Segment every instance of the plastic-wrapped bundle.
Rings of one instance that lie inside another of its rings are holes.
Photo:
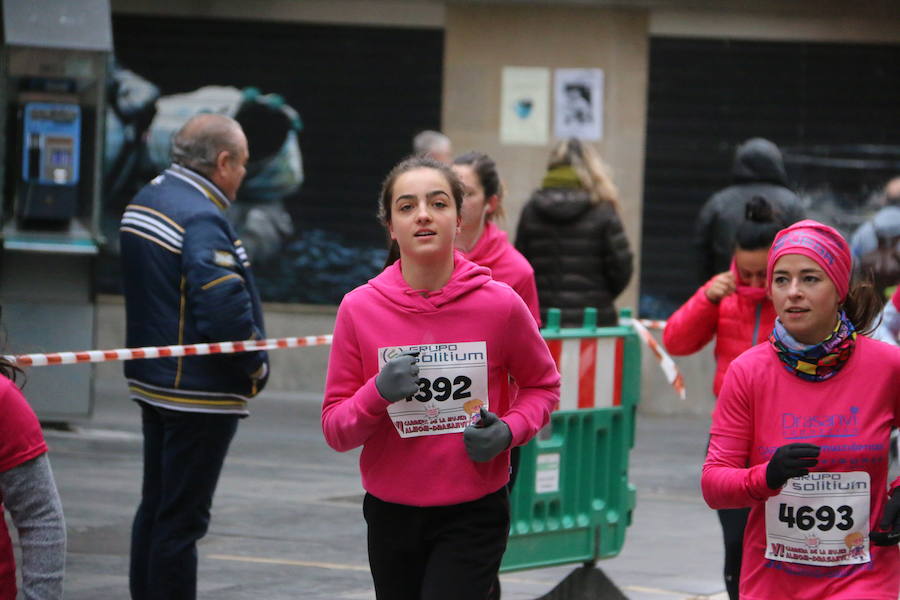
[[[299,116],[278,94],[262,94],[255,88],[240,89],[227,86],[204,86],[194,91],[160,98],[156,104],[156,114],[149,127],[147,139],[147,154],[156,172],[163,169],[170,163],[170,144],[172,136],[190,117],[200,113],[219,113],[235,118],[241,125],[247,137],[250,154],[247,175],[239,192],[239,202],[232,206],[229,215],[252,259],[260,263],[276,255],[285,241],[294,231],[292,220],[283,203],[285,197],[297,191],[303,180],[302,158],[297,134],[303,128]]]

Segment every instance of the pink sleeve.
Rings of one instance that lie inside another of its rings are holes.
[[[760,463],[749,468],[745,467],[749,450],[749,441],[741,439],[714,434],[710,436],[708,453],[702,471],[701,486],[704,499],[711,508],[716,509],[738,508],[750,506],[756,502],[765,500],[769,497],[777,494],[780,490],[770,490],[765,482],[766,463]]]
[[[900,428],[900,392],[898,392],[895,397],[894,406],[894,413],[893,426],[899,428]],[[890,484],[890,491],[891,493],[900,486],[900,475]],[[895,370],[895,390],[900,390],[900,370]],[[900,286],[893,296],[891,300],[896,302],[896,299],[900,298]]]
[[[525,303],[528,309],[538,326],[541,327],[541,322],[538,297],[535,279],[532,271],[517,287],[516,290]]]
[[[329,359],[322,413],[322,429],[327,443],[334,449],[343,452],[363,445],[382,422],[389,404],[378,392],[374,382],[377,374],[366,377],[351,317],[343,302],[338,311]]]
[[[683,305],[669,317],[663,332],[663,343],[666,350],[672,355],[681,356],[692,354],[698,351],[711,341],[716,334],[719,314],[719,304],[715,304],[706,297],[705,291],[709,283],[703,286]]]
[[[765,481],[766,462],[748,467],[753,439],[754,428],[751,403],[748,396],[743,364],[739,362],[733,362],[727,373],[713,413],[708,453],[702,470],[701,485],[704,498],[711,508],[718,509],[746,507],[777,494],[779,490],[770,490]]]
[[[893,427],[900,428],[900,391],[895,395],[893,411]],[[895,367],[894,375],[895,381],[894,389],[900,389],[900,369]],[[892,493],[900,486],[900,475],[889,485],[890,493]],[[897,302],[900,297],[900,288],[899,286],[892,297],[892,302]]]
[[[551,409],[559,403],[560,376],[546,343],[541,336],[536,323],[523,302],[517,297],[511,308],[507,330],[509,334],[506,338],[504,345],[510,375],[514,378],[518,387],[518,393],[514,402],[506,413],[500,417],[509,426],[513,437],[511,445],[516,446],[525,444],[549,421]]]
[[[38,419],[18,387],[6,377],[0,375],[0,423],[0,472],[5,472],[46,452],[47,448]]]
[[[900,365],[896,365],[894,372],[894,389],[899,391],[895,394],[893,410],[893,427],[900,428]]]

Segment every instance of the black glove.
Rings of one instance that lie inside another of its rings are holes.
[[[376,388],[383,398],[392,403],[403,399],[415,393],[419,387],[417,381],[419,370],[417,363],[418,352],[404,352],[387,362],[382,368],[375,381]]]
[[[770,460],[766,470],[766,482],[769,488],[773,490],[780,489],[790,478],[808,475],[809,469],[817,465],[820,447],[816,445],[804,443],[793,443],[779,447]]]
[[[869,537],[873,544],[879,546],[885,546],[896,545],[900,540],[900,493],[896,489],[884,506],[878,528],[878,531],[871,532]]]
[[[494,414],[480,407],[480,420],[476,424],[467,426],[464,432],[464,443],[468,455],[474,462],[487,462],[491,460],[507,448],[512,440],[512,434],[508,425]]]

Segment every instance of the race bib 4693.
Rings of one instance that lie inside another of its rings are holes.
[[[779,561],[821,566],[851,565],[870,562],[869,545],[870,476],[866,471],[853,472],[814,472],[802,477],[790,478],[779,494],[766,501],[766,558]]]

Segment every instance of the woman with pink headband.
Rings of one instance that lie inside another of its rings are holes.
[[[715,338],[715,350],[716,370],[713,382],[713,393],[718,396],[727,370],[733,360],[746,350],[764,341],[772,329],[776,315],[766,290],[766,271],[768,251],[777,233],[786,225],[767,200],[759,195],[748,200],[745,210],[745,219],[737,229],[735,246],[730,270],[715,275],[669,318],[663,333],[663,343],[670,354],[677,356],[689,355],[699,351]],[[748,507],[716,510],[722,528],[724,547],[723,576],[730,600],[737,600],[742,558],[743,536],[749,512]]]
[[[896,600],[900,591],[900,477],[887,484],[890,429],[900,424],[900,351],[865,336],[881,304],[870,284],[858,284],[850,289],[851,258],[848,246],[837,230],[807,219],[785,229],[776,236],[767,260],[767,286],[778,316],[768,344],[757,345],[731,362],[713,414],[709,449],[702,476],[703,498],[714,509],[751,507],[745,534],[739,596],[744,600],[770,600],[774,598]]]

